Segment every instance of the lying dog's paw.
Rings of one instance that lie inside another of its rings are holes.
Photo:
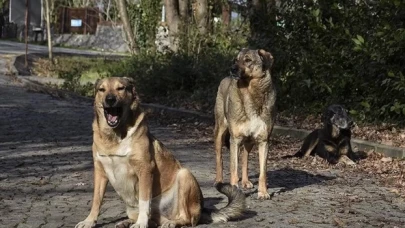
[[[265,193],[259,192],[258,193],[258,198],[256,199],[261,200],[266,200],[270,199],[270,194],[266,192]]]
[[[78,223],[75,227],[76,228],[90,228],[95,227],[96,223],[96,221],[82,221]]]
[[[356,166],[356,163],[350,159],[350,158],[345,155],[344,155],[340,157],[338,164],[343,164],[349,166]]]
[[[171,221],[168,221],[164,222],[161,226],[161,228],[174,228],[177,226]]]
[[[115,226],[115,228],[127,228],[131,226],[131,225],[135,223],[135,221],[131,219],[125,219],[125,220],[118,222]]]

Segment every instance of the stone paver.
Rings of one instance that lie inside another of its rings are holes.
[[[18,86],[6,85],[0,80],[0,227],[72,227],[88,215],[92,197],[92,164],[91,151],[92,135],[91,124],[93,116],[92,104],[79,100],[62,100],[53,98],[46,94],[30,93]],[[378,186],[373,178],[358,176],[347,178],[336,170],[311,172],[289,168],[287,163],[283,168],[272,166],[276,161],[271,160],[269,164],[269,192],[274,193],[272,200],[260,202],[255,199],[256,193],[247,199],[249,210],[246,217],[240,221],[212,225],[200,225],[199,227],[390,227],[405,227],[405,202],[388,189]],[[175,127],[162,125],[152,119],[150,123],[152,132],[173,151],[178,159],[195,174],[202,188],[208,206],[223,207],[226,202],[223,196],[216,192],[212,186],[214,178],[214,161],[213,144],[209,137],[201,137],[196,133],[179,131]],[[98,223],[100,227],[114,227],[114,223],[125,217],[125,209],[123,203],[109,185]],[[257,160],[251,160],[250,171],[254,177],[257,170]],[[225,173],[228,180],[228,153],[225,153]],[[257,178],[253,177],[253,182],[257,182]]]

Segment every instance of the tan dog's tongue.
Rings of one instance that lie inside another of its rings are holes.
[[[115,122],[116,121],[118,116],[114,116],[110,114],[107,115],[109,122]]]

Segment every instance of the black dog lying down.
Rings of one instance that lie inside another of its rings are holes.
[[[356,156],[352,150],[350,141],[351,139],[351,129],[354,125],[352,118],[348,114],[346,109],[340,105],[334,104],[327,107],[322,116],[323,128],[321,129],[317,129],[310,133],[305,139],[301,149],[293,156],[298,157],[302,157],[316,154],[325,159],[330,163],[335,164],[342,162],[348,165],[354,165],[354,160],[356,160]]]

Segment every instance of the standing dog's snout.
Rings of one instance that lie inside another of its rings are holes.
[[[117,101],[115,96],[111,94],[107,95],[105,99],[105,103],[110,106],[113,106],[116,102]]]

